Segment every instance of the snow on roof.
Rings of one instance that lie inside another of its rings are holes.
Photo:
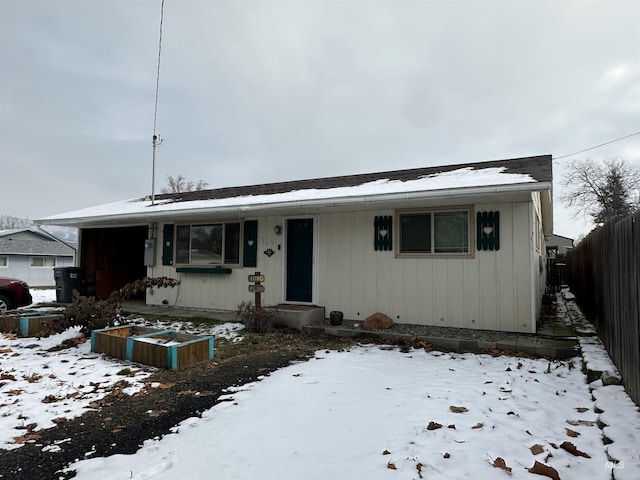
[[[409,181],[382,179],[351,186],[327,188],[309,188],[270,194],[247,195],[186,201],[162,196],[152,206],[149,197],[127,200],[88,208],[45,218],[48,223],[57,219],[84,218],[165,212],[177,212],[181,210],[208,209],[231,207],[241,207],[313,200],[328,200],[339,198],[345,199],[393,194],[397,194],[500,185],[510,185],[537,182],[529,174],[505,173],[505,167],[477,169],[467,167],[432,175],[427,175]]]

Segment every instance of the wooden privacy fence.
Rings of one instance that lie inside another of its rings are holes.
[[[579,243],[577,247],[569,251],[566,257],[568,283],[572,290],[583,312],[595,325],[599,335],[609,354],[621,373],[627,391],[636,404],[640,404],[640,210],[634,214],[623,219],[610,221],[592,233]]]

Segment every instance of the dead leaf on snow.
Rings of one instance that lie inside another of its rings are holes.
[[[392,453],[386,449],[382,452],[382,455],[389,455]]]
[[[580,434],[580,433],[571,429],[567,428],[565,428],[567,435],[574,438],[579,436]]]
[[[544,449],[542,445],[538,444],[534,444],[534,445],[530,447],[531,452],[533,455],[537,455],[544,452]]]
[[[494,467],[502,469],[510,473],[512,472],[512,468],[507,466],[506,463],[503,458],[499,457],[497,457],[493,462],[492,464]]]
[[[440,424],[436,422],[430,421],[427,427],[427,430],[433,430],[438,429],[442,427],[442,424]]]
[[[474,426],[470,427],[473,429],[479,429],[483,428],[484,425],[485,424],[480,422],[478,423]]]
[[[42,401],[42,403],[53,403],[59,400],[58,399],[56,396],[52,395],[47,395]]]
[[[14,437],[14,442],[18,444],[22,444],[30,441],[34,441],[41,440],[42,436],[36,433],[29,433],[29,434],[22,436]]]
[[[443,456],[446,459],[450,458],[451,455],[447,452],[445,452]]]
[[[397,468],[394,463],[393,463],[389,461],[387,464],[387,468],[393,470],[397,470]]]
[[[422,469],[424,465],[419,462],[416,464],[416,468],[418,473],[419,478],[423,478],[422,473]]]
[[[554,468],[547,465],[541,463],[536,460],[533,466],[527,470],[528,472],[540,475],[545,476],[554,480],[560,480],[559,474]]]
[[[559,449],[558,445],[552,442],[549,444],[555,449]]]
[[[560,448],[561,448],[572,454],[576,456],[579,456],[587,458],[592,458],[588,454],[577,449],[573,443],[564,441],[560,446]]]
[[[16,380],[15,376],[7,373],[1,373],[0,376],[0,380],[10,380],[14,381]]]
[[[456,429],[456,428],[455,424],[451,424],[446,428],[455,429]]]
[[[574,408],[580,413],[583,413],[589,410],[588,408],[584,407],[576,407],[578,408]]]
[[[297,373],[292,375],[294,377],[301,377],[302,375],[301,373]]]
[[[462,406],[453,406],[453,405],[449,407],[452,412],[455,413],[463,413],[468,412],[468,409],[466,407]]]

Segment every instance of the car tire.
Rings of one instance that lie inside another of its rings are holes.
[[[0,295],[0,312],[5,312],[8,310],[12,310],[13,308],[13,304],[9,298],[3,295]]]

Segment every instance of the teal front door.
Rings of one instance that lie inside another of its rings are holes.
[[[286,301],[311,303],[313,300],[313,276],[314,222],[312,218],[305,218],[303,219],[288,219],[286,231]]]

